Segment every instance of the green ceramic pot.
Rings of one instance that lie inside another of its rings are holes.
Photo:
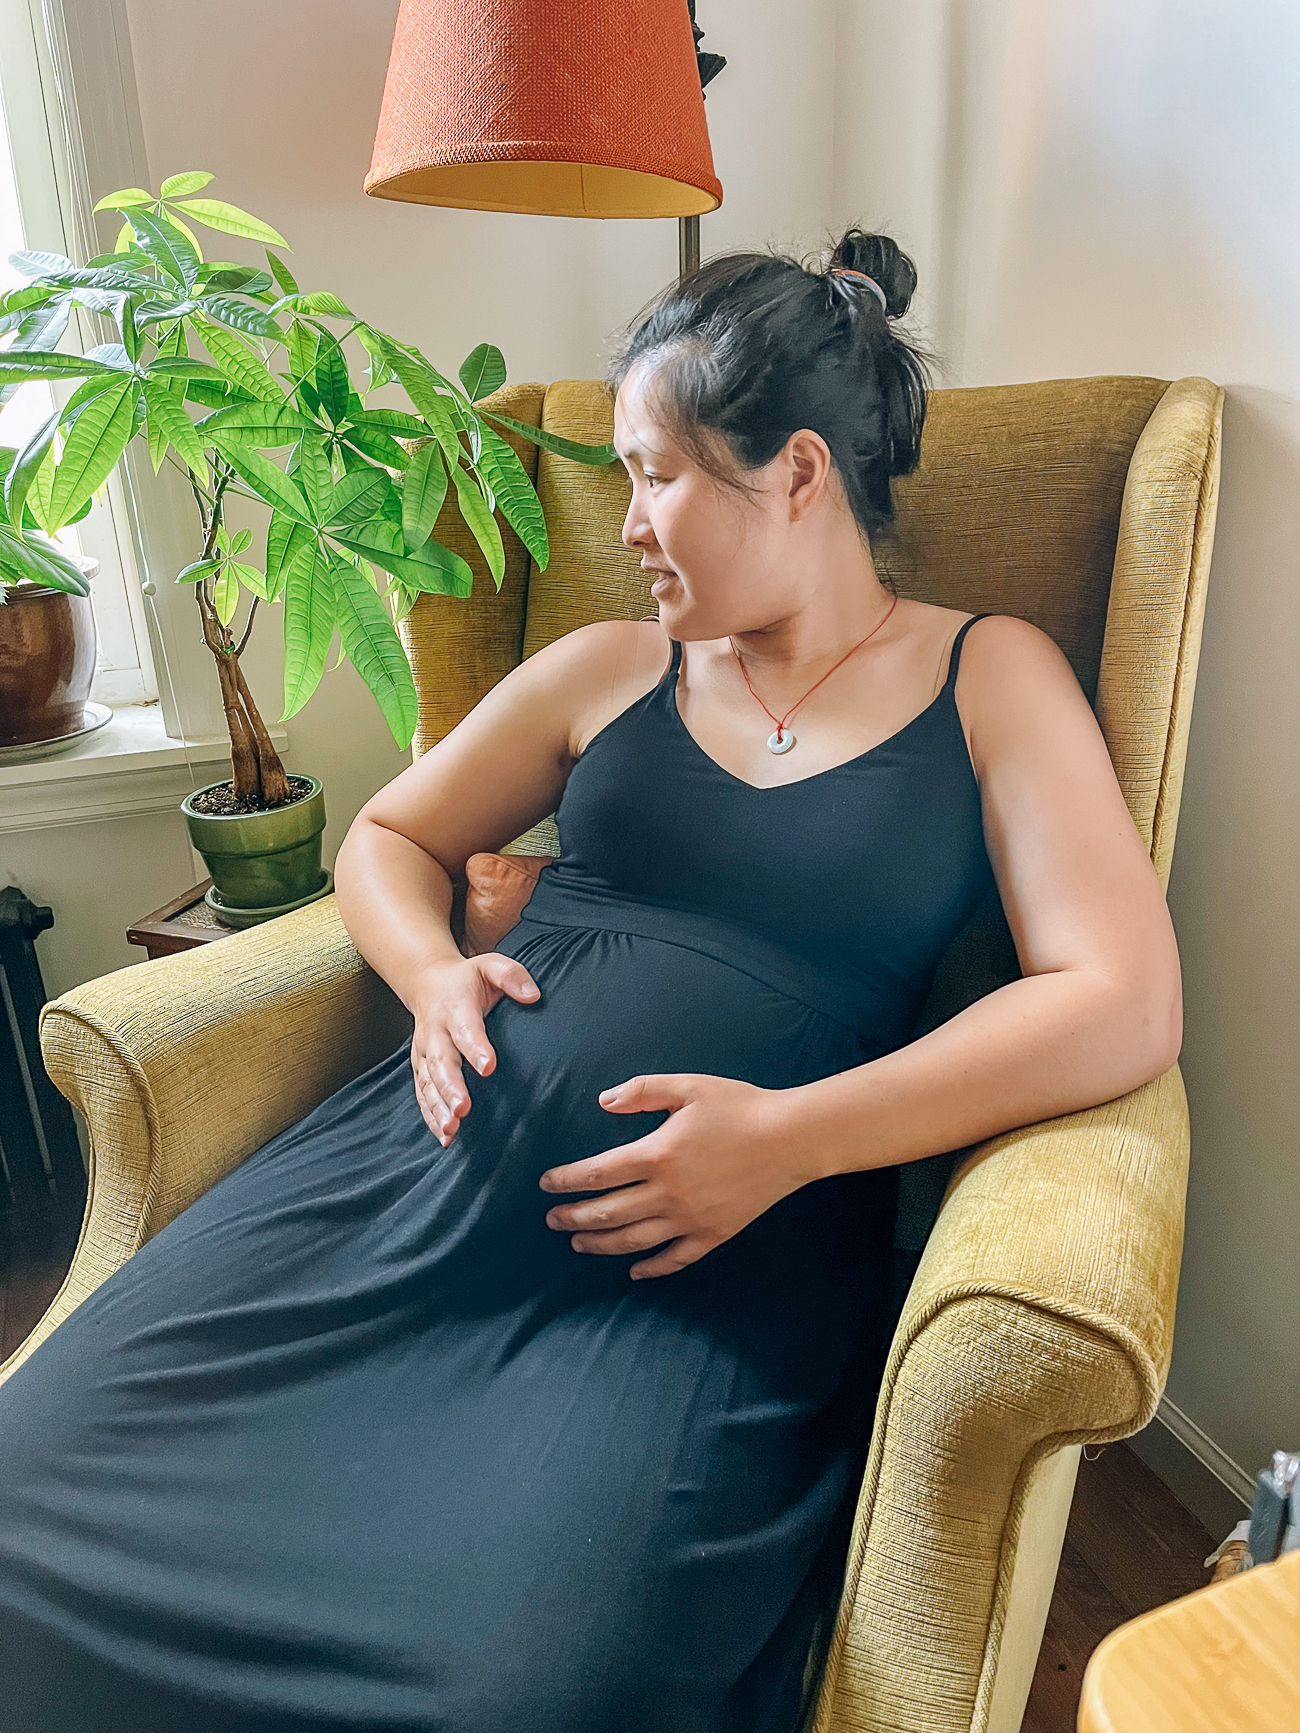
[[[283,807],[245,815],[213,816],[194,811],[192,802],[207,790],[197,790],[181,803],[192,843],[204,859],[222,903],[230,908],[243,911],[265,910],[268,919],[288,904],[308,899],[325,885],[321,864],[322,835],[326,820],[323,790],[320,781],[311,777],[312,791],[307,797]]]

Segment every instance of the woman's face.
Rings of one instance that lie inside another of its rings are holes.
[[[615,403],[614,443],[632,482],[632,497],[621,535],[626,545],[641,552],[643,569],[655,575],[651,593],[658,604],[660,621],[671,638],[707,640],[765,628],[792,612],[797,603],[797,577],[788,556],[791,524],[781,455],[765,468],[743,475],[750,491],[743,492],[719,484],[682,451],[655,413],[653,392],[645,393],[644,368],[633,368],[622,384]]]

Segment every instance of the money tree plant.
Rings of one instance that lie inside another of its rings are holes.
[[[500,349],[481,343],[449,380],[418,349],[364,322],[330,291],[302,292],[277,251],[288,244],[267,224],[232,205],[196,195],[213,177],[194,171],[165,179],[157,195],[135,187],[106,196],[95,208],[119,210],[125,219],[115,250],[79,266],[50,252],[16,252],[10,262],[30,282],[0,298],[0,393],[27,381],[76,382],[74,390],[19,451],[1,454],[0,573],[85,588],[51,538],[85,510],[132,438],[145,440],[155,473],[168,461],[186,474],[197,511],[196,557],[175,580],[193,587],[205,645],[214,657],[230,739],[235,798],[255,809],[288,801],[289,783],[240,666],[260,605],[283,606],[285,721],[302,708],[320,681],[334,637],[375,697],[398,745],[409,746],[417,716],[416,690],[396,626],[423,593],[468,597],[472,568],[430,534],[449,493],[499,589],[505,562],[498,510],[541,567],[548,563],[547,529],[536,491],[501,428],[584,464],[613,462],[613,448],[571,442],[481,407],[507,376]],[[261,245],[266,266],[205,260],[190,222]],[[74,305],[108,320],[116,338],[76,354],[57,349]],[[228,532],[224,510],[233,496],[267,506],[264,560],[253,564],[250,531]],[[410,407],[371,406],[370,393],[398,385]],[[357,383],[344,343],[354,336],[367,364]]]

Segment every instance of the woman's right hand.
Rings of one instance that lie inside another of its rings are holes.
[[[467,1058],[481,1076],[487,1076],[495,1069],[496,1055],[486,1035],[484,1018],[505,993],[523,1005],[538,1003],[540,991],[523,965],[500,953],[488,952],[471,958],[435,963],[422,976],[416,999],[411,1058],[417,1102],[424,1120],[444,1148],[449,1144],[471,1104],[463,1078],[462,1061]]]

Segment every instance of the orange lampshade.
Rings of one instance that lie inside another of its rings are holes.
[[[686,0],[401,0],[370,171],[364,183],[367,194],[418,203],[539,214],[616,218],[686,216],[714,210],[723,191],[714,170]]]

